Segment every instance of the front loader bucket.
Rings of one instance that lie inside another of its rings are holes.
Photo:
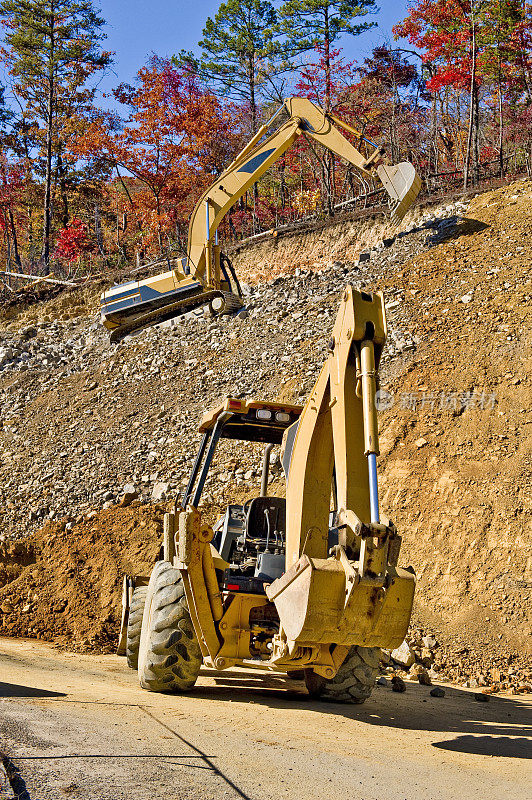
[[[396,165],[381,165],[377,167],[377,173],[389,196],[389,205],[392,220],[397,224],[401,221],[414,202],[421,188],[421,180],[414,167],[410,162],[402,162]]]
[[[267,597],[275,603],[283,630],[290,641],[302,646],[322,644],[357,645],[368,647],[394,648],[399,646],[405,637],[410,619],[416,578],[412,572],[399,568],[388,567],[389,578],[379,584],[378,580],[362,577],[354,585],[341,562],[335,558],[321,559],[311,558],[305,554],[284,575],[273,582],[267,589]]]

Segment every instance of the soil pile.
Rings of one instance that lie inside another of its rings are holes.
[[[3,541],[0,545],[0,559],[3,567],[0,573],[0,635],[37,638],[57,642],[71,649],[111,651],[116,648],[121,606],[121,582],[123,574],[149,574],[158,555],[160,543],[161,509],[144,506],[103,510],[75,523],[49,522],[33,537],[22,542]]]

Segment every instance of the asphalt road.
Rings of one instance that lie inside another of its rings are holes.
[[[205,669],[194,691],[186,696],[155,695],[141,690],[123,658],[67,654],[40,642],[0,639],[0,744],[3,765],[0,769],[0,798],[24,800],[60,800],[64,798],[101,800],[310,800],[458,800],[462,798],[485,800],[529,800],[532,796],[532,703],[524,698],[496,696],[486,703],[476,702],[471,692],[447,686],[445,699],[430,698],[428,688],[408,683],[406,694],[394,694],[389,687],[376,687],[372,698],[362,706],[344,706],[310,701],[302,684],[261,673],[233,670],[216,674]]]

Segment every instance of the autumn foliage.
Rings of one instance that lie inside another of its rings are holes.
[[[350,62],[342,49],[342,37],[355,35],[372,24],[375,3],[287,0],[277,8],[268,0],[228,0],[206,24],[198,55],[191,51],[165,58],[152,56],[129,83],[120,83],[107,96],[99,94],[96,76],[110,63],[111,54],[101,49],[104,23],[88,0],[82,7],[71,0],[61,0],[64,17],[53,22],[64,41],[55,73],[50,67],[46,28],[38,22],[52,19],[49,0],[0,0],[6,36],[1,54],[15,102],[6,103],[0,86],[0,233],[3,264],[10,270],[85,274],[183,254],[189,217],[200,195],[247,142],[252,131],[276,110],[279,98],[292,94],[304,95],[342,118],[358,132],[346,134],[359,150],[369,155],[376,145],[385,147],[392,161],[411,160],[422,175],[426,193],[532,171],[532,8],[526,0],[411,0],[406,18],[395,25],[396,45],[377,46],[368,57]],[[332,215],[383,200],[377,186],[302,136],[229,213],[220,232],[223,240],[241,238],[303,217]],[[28,40],[25,14],[31,13],[32,41]]]
[[[86,224],[78,218],[73,218],[69,225],[58,232],[55,250],[55,258],[63,261],[70,265],[78,261],[86,254],[91,252],[93,246],[90,240]]]

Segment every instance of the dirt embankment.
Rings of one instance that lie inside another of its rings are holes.
[[[530,215],[532,183],[521,182],[477,197],[456,231],[435,238],[434,246],[414,258],[386,282],[395,288],[402,287],[418,347],[413,361],[405,372],[391,377],[386,387],[395,401],[382,420],[382,480],[383,505],[390,509],[405,536],[404,551],[418,573],[417,615],[463,643],[463,647],[495,648],[501,640],[510,641],[523,652],[532,652],[531,592],[532,588],[532,409],[532,283],[530,274],[532,222]]]
[[[428,208],[422,205],[416,205],[398,226],[391,222],[387,213],[361,211],[338,222],[333,219],[313,222],[296,229],[261,235],[256,242],[248,240],[243,244],[232,247],[229,251],[236,270],[241,279],[252,283],[270,280],[279,275],[287,275],[298,269],[322,269],[327,264],[357,262],[362,251],[367,252],[384,240],[388,241],[401,234],[424,224]],[[438,203],[430,205],[430,211],[438,215],[446,208],[446,204]]]
[[[116,648],[121,606],[121,581],[124,574],[149,574],[158,555],[161,535],[162,508],[135,505],[128,508],[117,507],[92,514],[76,523],[49,522],[30,539],[22,542],[0,542],[0,562],[3,566],[0,573],[0,635],[31,637],[57,642],[72,649],[110,651]]]

